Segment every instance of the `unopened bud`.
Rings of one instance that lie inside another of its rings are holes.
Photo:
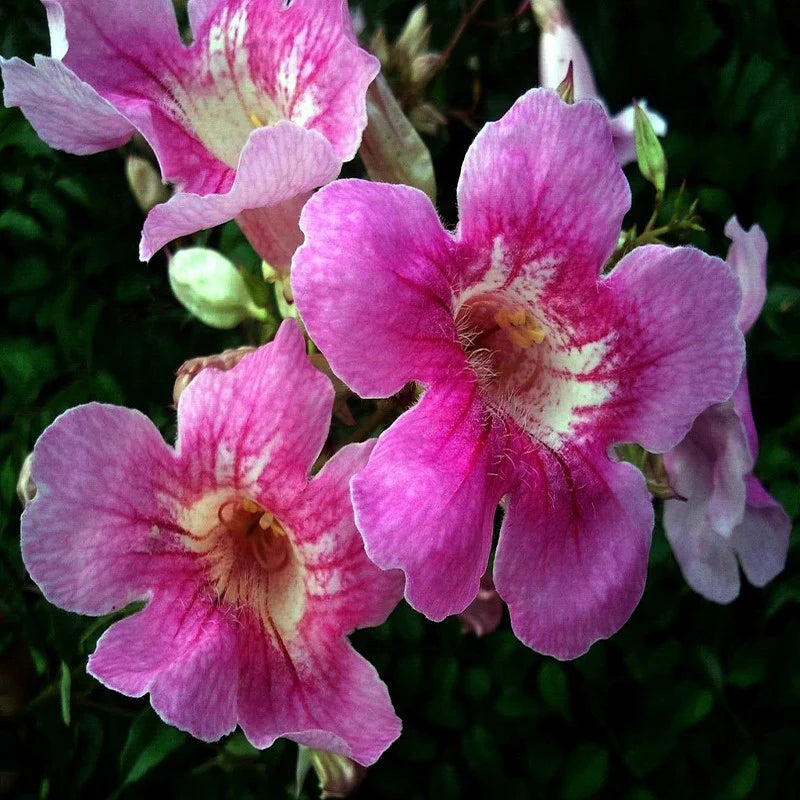
[[[169,193],[157,170],[149,160],[132,154],[127,157],[125,168],[127,180],[132,193],[138,205],[143,212],[147,213],[155,206],[166,201],[169,197]]]
[[[430,135],[434,135],[438,132],[439,128],[447,124],[447,118],[434,106],[428,102],[418,105],[409,111],[408,118],[416,130]]]
[[[217,252],[206,248],[196,247],[179,250],[171,259],[169,265],[169,281],[176,298],[195,316],[209,326],[221,329],[232,328],[249,318],[265,321],[269,318],[265,310],[256,305],[249,291],[245,280],[233,263]]]
[[[425,51],[429,44],[431,28],[427,23],[428,18],[426,5],[423,3],[416,6],[412,11],[395,43],[395,49],[404,55],[409,62]]]
[[[667,164],[663,149],[648,114],[638,103],[634,102],[634,130],[636,157],[640,171],[644,178],[654,186],[658,195],[663,196],[666,184]]]
[[[358,787],[363,780],[367,772],[366,768],[344,756],[306,747],[301,745],[298,754],[297,775],[298,793],[311,767],[316,772],[320,787],[320,797],[324,800],[328,798],[345,798]]]
[[[379,28],[373,36],[369,44],[370,49],[375,56],[379,59],[383,68],[387,68],[391,60],[391,50],[384,28]]]
[[[229,349],[218,354],[190,359],[183,363],[176,372],[176,378],[173,390],[173,402],[176,407],[183,391],[203,369],[212,368],[222,371],[227,371],[235,366],[247,355],[256,349],[251,346],[243,346],[238,348]]]
[[[423,191],[434,201],[436,197],[436,185],[431,156],[424,142],[402,110],[383,75],[378,75],[367,91],[367,105],[368,125],[364,132],[359,152],[369,175],[373,180],[412,186]]]
[[[24,507],[36,496],[36,486],[32,478],[31,468],[32,464],[32,452],[25,457],[21,467],[16,486],[17,495],[24,509]]]
[[[433,52],[428,52],[415,57],[411,62],[409,82],[413,90],[420,91],[427,85],[440,69],[442,64],[442,58],[441,54]]]
[[[563,101],[568,104],[573,104],[575,99],[573,72],[573,63],[571,60],[568,66],[566,75],[565,77],[558,86],[556,90]]]

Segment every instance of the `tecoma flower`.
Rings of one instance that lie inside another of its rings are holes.
[[[539,46],[539,79],[542,87],[556,89],[565,78],[571,61],[573,65],[574,100],[595,99],[607,110],[607,106],[597,89],[588,57],[573,27],[561,0],[531,0],[531,4],[541,31]],[[618,157],[623,166],[636,160],[634,129],[634,109],[631,104],[616,115],[609,114],[612,133]],[[646,112],[657,135],[664,136],[667,131],[667,123],[661,115],[647,108],[646,100],[639,100],[639,106]]]
[[[476,597],[492,544],[493,520],[500,499],[509,496],[492,571],[497,591],[508,605],[514,632],[533,649],[562,658],[575,657],[617,630],[631,614],[643,590],[654,513],[641,472],[613,458],[611,446],[636,441],[650,451],[664,452],[682,440],[700,411],[731,396],[741,371],[745,350],[736,319],[741,293],[725,263],[690,247],[642,246],[623,258],[608,276],[600,274],[618,239],[631,194],[615,154],[607,118],[597,103],[564,104],[553,91],[538,89],[525,94],[500,121],[486,125],[468,151],[458,185],[459,225],[453,235],[443,228],[427,195],[410,188],[347,179],[323,188],[304,209],[300,225],[307,238],[292,262],[294,293],[302,318],[335,373],[362,397],[387,397],[414,380],[426,388],[420,402],[382,434],[366,468],[351,481],[356,518],[370,556],[379,566],[404,570],[408,602],[434,620],[462,611]]]
[[[742,370],[740,383],[731,399],[708,409],[701,414],[684,440],[664,456],[665,466],[672,486],[686,501],[671,500],[665,501],[664,516],[665,531],[686,580],[693,589],[706,598],[721,603],[730,602],[739,595],[740,583],[738,562],[750,583],[762,587],[780,572],[785,565],[792,522],[781,506],[769,495],[753,473],[758,453],[758,439],[751,408],[746,371]],[[741,284],[743,295],[738,321],[743,334],[750,329],[759,315],[766,296],[767,241],[761,228],[756,225],[746,232],[734,216],[726,223],[725,232],[731,242],[727,263]]]
[[[167,447],[154,425],[136,410],[92,403],[65,412],[42,434],[34,450],[32,472],[37,492],[22,516],[22,551],[27,570],[50,602],[69,611],[95,616],[116,612],[136,600],[147,600],[146,608],[110,626],[89,660],[88,671],[107,687],[136,698],[149,692],[152,706],[165,721],[210,742],[240,726],[253,746],[268,747],[278,736],[344,755],[366,765],[374,762],[401,731],[386,688],[373,667],[352,649],[345,636],[354,629],[381,624],[402,595],[402,575],[378,570],[367,558],[354,521],[348,486],[350,477],[365,464],[373,443],[344,446],[311,480],[308,474],[326,439],[334,393],[329,380],[309,364],[297,323],[286,321],[273,343],[263,346],[228,371],[203,369],[179,397],[177,447]]]
[[[278,270],[285,270],[301,238],[297,225],[300,209],[313,189],[335,178],[343,162],[355,156],[366,121],[365,94],[380,65],[376,59],[358,47],[345,0],[189,0],[188,11],[194,41],[188,46],[182,42],[171,0],[44,0],[50,29],[52,57],[36,55],[34,67],[16,58],[2,62],[5,105],[20,107],[42,138],[56,148],[83,155],[121,145],[138,129],[158,156],[164,180],[177,185],[175,197],[151,211],[145,223],[140,253],[145,260],[170,240],[235,218],[258,252]]]

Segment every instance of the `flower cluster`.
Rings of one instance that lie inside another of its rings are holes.
[[[401,732],[385,685],[345,638],[352,630],[381,624],[401,598],[433,621],[460,614],[464,630],[483,635],[499,626],[505,602],[516,637],[538,652],[569,660],[621,628],[643,595],[655,511],[647,477],[617,449],[630,444],[660,466],[670,487],[663,525],[688,583],[707,598],[726,603],[738,594],[739,568],[759,587],[783,569],[790,520],[753,475],[758,443],[748,396],[743,335],[757,318],[765,297],[766,240],[757,225],[746,233],[734,218],[725,230],[732,242],[727,262],[689,246],[668,247],[650,222],[641,235],[621,231],[631,192],[621,167],[637,157],[632,110],[610,120],[595,90],[587,59],[560,2],[532,3],[542,29],[541,84],[555,89],[571,65],[575,104],[547,88],[530,89],[500,120],[486,124],[467,151],[457,189],[459,222],[449,231],[437,215],[431,157],[381,76],[378,60],[360,47],[344,0],[189,0],[190,44],[183,39],[170,0],[45,0],[53,54],[2,61],[5,103],[18,106],[51,146],[82,155],[124,145],[137,131],[149,145],[173,194],[166,202],[148,203],[140,251],[145,260],[173,240],[234,219],[265,262],[263,280],[207,248],[185,248],[170,256],[170,284],[187,309],[214,328],[246,324],[261,343],[186,362],[176,381],[177,442],[170,448],[147,417],[126,408],[94,404],[67,410],[39,438],[25,482],[21,553],[31,576],[52,604],[97,617],[144,600],[146,607],[114,623],[101,638],[87,668],[102,683],[131,697],[146,694],[162,719],[210,742],[239,727],[257,748],[284,737],[327,754],[371,765]],[[337,178],[343,163],[355,157],[364,134],[367,173],[396,183]],[[374,411],[356,419],[346,404],[352,394]],[[427,49],[424,12],[416,12],[419,48]],[[353,431],[332,434],[331,414]],[[666,131],[654,115],[639,124]]]

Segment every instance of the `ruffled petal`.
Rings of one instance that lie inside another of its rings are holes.
[[[766,265],[768,244],[763,230],[756,224],[745,232],[735,216],[729,219],[725,227],[725,235],[732,241],[727,256],[727,262],[739,281],[742,291],[742,301],[738,319],[740,327],[745,334],[752,326],[761,312],[766,296]]]
[[[340,161],[348,161],[354,156],[367,123],[366,108],[366,89],[379,71],[380,62],[356,44],[346,0],[294,0],[289,4],[279,0],[245,3],[240,0],[229,0],[220,7],[233,15],[233,9],[243,8],[247,14],[246,29],[242,44],[253,80],[274,101],[281,116],[306,128],[317,131],[329,141]]]
[[[292,285],[297,306],[311,335],[330,363],[335,373],[362,397],[390,396],[411,380],[432,381],[446,371],[462,371],[466,363],[452,317],[452,295],[446,271],[452,252],[452,240],[442,227],[428,196],[409,187],[342,179],[320,190],[304,207],[300,225],[307,239],[292,261]]]
[[[217,608],[196,577],[162,587],[144,610],[113,625],[104,633],[89,661],[88,671],[107,687],[126,695],[138,697],[149,691],[152,706],[165,721],[204,741],[214,741],[235,728],[237,720],[238,661],[235,622]]]
[[[195,498],[208,491],[226,487],[242,491],[277,515],[291,506],[293,500],[306,485],[309,471],[320,452],[327,436],[334,393],[331,382],[311,365],[306,355],[305,342],[296,321],[286,320],[273,341],[246,356],[233,369],[223,372],[213,369],[204,369],[181,394],[178,407],[178,456],[187,493]]]
[[[55,148],[79,155],[91,154],[118,147],[128,141],[134,132],[134,127],[88,84],[82,81],[59,60],[36,54],[33,66],[17,58],[6,60],[0,58],[0,68],[4,85],[3,98],[6,107],[18,106],[43,141]]]
[[[467,285],[480,282],[487,289],[498,289],[520,280],[528,285],[527,294],[543,294],[551,285],[564,296],[594,286],[602,266],[617,244],[622,219],[630,204],[630,190],[615,155],[608,121],[602,107],[591,100],[567,106],[553,91],[535,89],[522,96],[500,121],[486,125],[472,144],[466,156],[458,187],[459,221],[458,240],[468,253],[464,272]]]
[[[252,133],[243,149],[234,181],[227,193],[202,195],[185,192],[177,193],[166,203],[156,206],[147,217],[140,247],[140,257],[146,261],[162,246],[177,237],[215,226],[232,219],[243,211],[278,205],[334,179],[341,166],[326,139],[315,132],[306,130],[290,122],[282,121],[271,127],[258,129]]]
[[[118,610],[168,581],[185,567],[186,556],[172,545],[176,521],[169,507],[181,493],[175,456],[150,420],[137,411],[94,403],[74,408],[61,415],[40,437],[34,449],[32,476],[38,491],[21,516],[22,554],[27,570],[50,602],[67,610],[97,616]]]
[[[603,451],[569,445],[559,452],[541,448],[517,455],[522,461],[520,484],[510,494],[494,563],[494,580],[498,592],[508,605],[512,627],[519,639],[538,652],[567,660],[584,653],[595,641],[611,636],[626,622],[641,597],[644,588],[653,520],[653,511],[642,474],[628,463],[610,461]]]
[[[791,520],[779,503],[772,498],[754,476],[750,475],[747,479],[747,499],[744,518],[741,524],[733,530],[731,544],[750,583],[759,587],[764,586],[785,568],[791,529]]]
[[[400,733],[401,724],[394,712],[386,687],[373,667],[343,639],[309,641],[300,636],[290,641],[265,636],[259,622],[252,618],[239,629],[240,674],[242,678],[238,702],[240,723],[249,741],[259,748],[269,747],[277,737],[287,737],[299,743],[347,756],[364,765],[373,764]]]
[[[744,343],[735,321],[741,299],[738,286],[725,263],[690,247],[671,248],[654,245],[637,248],[621,261],[599,288],[607,295],[597,305],[599,322],[604,308],[613,308],[612,318],[605,323],[615,333],[608,354],[587,379],[597,383],[606,382],[610,395],[597,422],[608,442],[635,441],[651,452],[664,452],[683,439],[695,419],[706,407],[729,398],[738,384],[744,360]]]
[[[307,590],[305,620],[318,627],[330,638],[347,634],[358,628],[376,626],[384,621],[403,596],[403,575],[397,570],[382,571],[367,558],[361,536],[356,528],[350,494],[350,479],[366,465],[375,443],[372,439],[366,443],[348,445],[337,452],[310,483],[307,489],[292,507],[287,520],[305,569]]]
[[[358,528],[362,532],[369,557],[383,569],[400,568],[406,575],[406,599],[415,608],[436,621],[463,610],[475,598],[488,560],[495,510],[504,490],[501,473],[499,424],[484,410],[475,385],[463,380],[430,388],[417,406],[404,414],[380,437],[368,464],[352,481],[352,492]]]

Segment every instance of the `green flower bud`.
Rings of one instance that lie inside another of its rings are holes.
[[[658,195],[663,196],[666,183],[667,165],[663,149],[647,113],[634,101],[634,129],[636,156],[641,174],[655,187]]]
[[[436,185],[431,156],[424,142],[402,110],[383,75],[378,75],[367,91],[367,105],[368,125],[363,134],[361,147],[359,152],[369,175],[373,180],[391,183],[410,185],[423,191],[434,201],[436,197]]]
[[[147,213],[155,206],[166,201],[169,197],[168,189],[163,183],[157,170],[149,160],[136,155],[129,155],[126,160],[125,168],[127,180],[132,193],[138,205],[143,212]]]
[[[169,281],[175,295],[179,302],[196,317],[209,326],[221,329],[232,328],[249,318],[267,322],[268,314],[264,309],[256,305],[249,291],[245,280],[233,263],[215,251],[199,246],[178,251],[171,259],[169,265]]]

